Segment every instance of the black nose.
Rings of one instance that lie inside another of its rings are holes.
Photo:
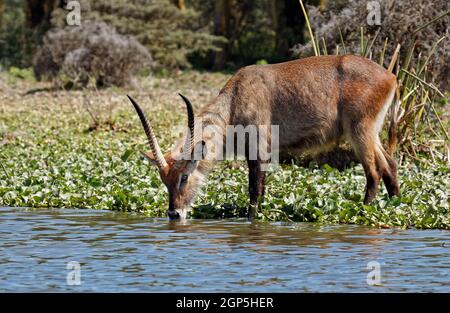
[[[169,219],[176,219],[180,218],[180,216],[178,212],[174,210],[168,210],[167,213],[169,217]]]

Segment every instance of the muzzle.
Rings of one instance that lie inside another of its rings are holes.
[[[167,213],[170,220],[173,220],[180,219],[180,214],[175,210],[168,210]]]

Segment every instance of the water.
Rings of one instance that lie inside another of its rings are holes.
[[[163,219],[146,218],[138,215],[86,210],[34,210],[2,208],[0,212],[0,291],[31,292],[249,292],[376,292],[387,291],[450,292],[450,231],[386,230],[356,226],[324,226],[302,223],[288,225],[259,223],[251,224],[244,220],[189,220],[184,225]],[[367,264],[372,261],[379,262],[381,286],[368,285],[366,276],[378,266],[368,269]],[[68,285],[76,275],[73,267],[66,268],[70,261],[80,262],[81,285]]]

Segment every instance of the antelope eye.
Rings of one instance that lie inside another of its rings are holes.
[[[188,177],[188,175],[184,174],[183,174],[181,178],[181,182],[183,183],[187,181]]]

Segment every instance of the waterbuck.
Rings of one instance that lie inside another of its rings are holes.
[[[239,70],[226,84],[215,99],[195,118],[192,105],[186,97],[180,95],[187,106],[188,124],[188,132],[175,149],[163,155],[153,131],[136,101],[129,97],[140,118],[150,145],[150,151],[143,154],[157,166],[162,180],[169,192],[169,218],[185,218],[196,193],[215,160],[220,155],[208,148],[208,142],[213,140],[214,134],[205,134],[200,131],[213,124],[216,130],[222,130],[219,142],[225,142],[228,133],[224,130],[227,126],[278,125],[278,145],[281,152],[285,149],[303,151],[307,149],[321,150],[343,139],[348,140],[365,171],[366,183],[364,203],[369,204],[376,195],[381,178],[386,186],[389,196],[399,195],[396,160],[382,147],[379,135],[387,111],[395,95],[397,84],[395,76],[379,65],[365,58],[351,55],[311,57],[277,64],[247,66]],[[249,170],[249,192],[250,202],[248,212],[249,219],[254,217],[258,203],[264,194],[265,174],[263,167],[268,161],[258,150],[256,157],[250,158],[248,152],[252,142],[247,135],[245,143],[245,155]],[[268,142],[274,139],[270,133],[264,138]],[[208,159],[205,155],[214,155]]]

